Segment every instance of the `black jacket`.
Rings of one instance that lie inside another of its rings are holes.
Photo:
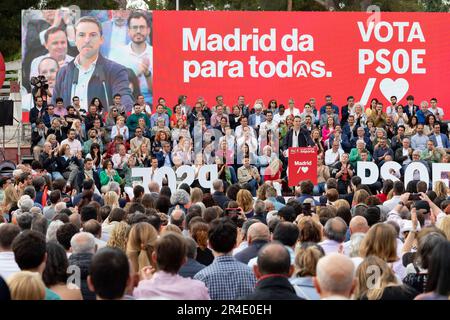
[[[231,200],[222,192],[215,191],[212,195],[212,197],[216,204],[223,209],[225,208],[225,205]]]
[[[57,166],[56,161],[57,157],[52,154],[51,158],[47,153],[43,152],[42,151],[39,157],[39,162],[43,165],[43,169],[50,173],[56,170],[57,168]]]
[[[187,262],[181,267],[178,273],[180,276],[188,278],[193,278],[196,273],[197,273],[204,268],[206,266],[202,264],[191,258],[188,258]]]
[[[81,190],[84,179],[85,181],[84,166],[81,166],[79,170],[79,172],[76,179],[77,186],[79,187],[79,190]],[[101,185],[99,175],[97,171],[96,170],[92,170],[93,172],[93,176],[94,182],[96,186],[99,191],[101,190]]]
[[[237,260],[247,265],[249,261],[254,258],[257,257],[259,250],[268,242],[264,240],[258,240],[253,242],[249,245],[249,246],[238,253],[234,256]]]
[[[121,95],[123,105],[125,106],[127,111],[132,111],[134,100],[129,84],[128,72],[125,67],[115,62],[105,58],[100,53],[91,78],[88,84],[88,101],[92,101],[93,97],[98,97],[102,101],[103,105],[108,106],[112,105],[113,99],[113,95],[117,93]],[[73,60],[65,66],[58,71],[56,79],[56,85],[53,92],[52,103],[55,103],[56,97],[62,97],[65,102],[71,101],[71,92],[73,92],[78,84],[78,71]]]
[[[280,275],[271,275],[267,277],[260,279],[257,283],[255,289],[253,293],[242,298],[244,300],[304,300],[296,295],[295,290],[289,281],[287,277]]]
[[[81,289],[82,295],[84,300],[96,300],[96,297],[95,293],[89,290],[87,284],[87,278],[89,271],[90,266],[93,255],[92,253],[73,253],[69,258],[69,265],[72,266],[72,265],[77,266],[80,270],[81,285]]]
[[[39,118],[43,119],[44,115],[45,115],[46,109],[43,107],[40,112],[34,105],[34,107],[30,109],[29,118],[30,123],[36,123],[36,120]]]
[[[298,147],[303,147],[314,146],[314,143],[307,129],[301,127],[298,136]],[[294,133],[294,129],[291,129],[287,134],[284,141],[283,146],[283,150],[287,150],[289,148],[293,146],[292,142]]]

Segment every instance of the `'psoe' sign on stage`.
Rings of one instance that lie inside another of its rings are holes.
[[[397,181],[399,180],[397,176],[391,173],[392,169],[397,173],[399,172],[402,167],[399,163],[392,161],[385,162],[379,170],[378,166],[373,162],[367,162],[359,161],[357,164],[357,174],[361,179],[361,183],[368,185],[375,183],[378,179],[380,175],[383,180],[389,179],[393,181]],[[404,174],[404,184],[407,185],[410,181],[414,180],[414,175],[416,172],[419,176],[421,181],[430,182],[430,174],[428,169],[423,162],[413,162],[406,166]],[[436,181],[443,181],[448,185],[448,179],[442,179],[442,173],[446,172],[450,172],[450,163],[433,163],[431,169],[432,175],[431,179],[434,186]]]

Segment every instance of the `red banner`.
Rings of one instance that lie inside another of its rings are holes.
[[[316,186],[317,182],[317,152],[315,148],[288,148],[288,186],[297,186],[301,181],[310,179]]]
[[[325,12],[195,12],[155,11],[153,24],[154,54],[154,97],[164,96],[170,105],[175,105],[178,94],[186,94],[191,105],[200,96],[205,97],[209,106],[214,106],[216,95],[223,94],[227,105],[235,105],[238,95],[245,95],[247,103],[252,104],[258,98],[262,98],[266,103],[273,98],[286,105],[289,98],[293,97],[300,108],[312,97],[317,98],[317,107],[323,106],[326,93],[332,95],[334,104],[345,105],[347,95],[352,95],[367,106],[371,98],[377,98],[387,105],[392,95],[397,96],[399,103],[406,104],[406,96],[412,93],[418,106],[422,100],[438,99],[438,106],[443,107],[447,118],[450,113],[450,96],[447,91],[450,77],[450,15],[446,13],[393,13]]]

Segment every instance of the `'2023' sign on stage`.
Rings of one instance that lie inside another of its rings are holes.
[[[183,165],[175,170],[170,167],[164,167],[158,168],[152,176],[152,169],[148,167],[142,168],[132,168],[132,177],[138,177],[142,178],[145,191],[147,194],[149,191],[148,186],[151,181],[156,181],[161,187],[163,184],[163,179],[166,178],[172,193],[174,193],[177,189],[177,177],[180,178],[186,175],[186,177],[178,184],[185,183],[191,186],[196,179],[198,179],[200,186],[206,189],[211,189],[214,180],[218,179],[218,172],[217,165],[204,165],[199,168],[197,173],[195,167],[186,165]]]

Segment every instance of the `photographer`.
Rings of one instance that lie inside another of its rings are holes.
[[[30,82],[32,86],[32,95],[35,101],[37,97],[41,97],[43,100],[43,105],[44,109],[47,108],[47,102],[49,97],[53,97],[49,89],[48,81],[45,76],[41,75],[39,75],[39,76],[31,78]]]

